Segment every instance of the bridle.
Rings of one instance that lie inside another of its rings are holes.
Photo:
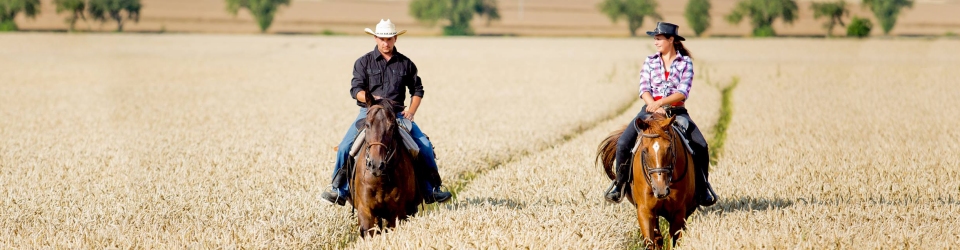
[[[648,185],[648,186],[653,187],[651,179],[652,174],[659,173],[664,173],[671,176],[675,169],[675,164],[677,160],[677,147],[673,145],[675,141],[678,141],[677,134],[668,132],[671,138],[667,141],[671,144],[670,157],[671,161],[667,162],[667,164],[661,164],[661,167],[652,169],[648,166],[647,155],[647,149],[644,149],[641,153],[641,163],[644,173],[644,178]],[[640,135],[644,138],[657,138],[661,136],[658,134],[644,134]],[[688,171],[684,171],[680,177],[675,180],[670,180],[670,185],[683,179]]]
[[[379,141],[375,142],[367,142],[365,146],[366,146],[365,154],[366,166],[367,169],[372,171],[373,165],[370,157],[370,153],[373,146],[379,146],[387,149],[388,154],[381,163],[385,165],[389,165],[393,159],[396,153],[397,149],[396,141],[394,140],[393,147],[389,146]],[[388,128],[386,133],[392,132],[396,134],[395,125],[391,124]],[[371,127],[367,124],[368,129]]]
[[[390,147],[384,143],[378,142],[370,142],[365,146],[367,147],[365,157],[367,164],[367,169],[372,168],[372,162],[370,158],[370,151],[373,146],[380,146],[385,148],[388,150],[388,154],[386,158],[381,162],[384,164],[389,164],[396,153],[398,147]]]

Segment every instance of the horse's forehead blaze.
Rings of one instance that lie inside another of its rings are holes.
[[[659,167],[661,166],[660,158],[659,156],[659,152],[660,146],[658,141],[654,141],[654,143],[652,147],[654,149],[655,155],[658,157],[655,157],[656,161],[656,166]]]

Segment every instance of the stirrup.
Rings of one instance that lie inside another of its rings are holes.
[[[609,203],[615,204],[619,204],[622,200],[625,195],[624,189],[626,185],[621,185],[620,190],[619,188],[619,193],[616,198],[611,198],[610,195],[614,188],[616,188],[616,181],[614,181],[606,190],[604,193],[604,199]]]
[[[436,188],[433,190],[429,191],[429,193],[423,196],[424,203],[428,204],[437,203],[442,203],[448,201],[452,198],[452,194],[449,192],[445,192],[440,189],[440,188]]]
[[[708,182],[705,182],[705,188],[702,190],[703,194],[702,192],[699,198],[698,196],[698,202],[700,206],[707,207],[711,206],[715,204],[716,204],[719,199],[718,195],[715,192],[712,188],[712,184],[711,186]]]
[[[346,196],[341,196],[340,194],[340,190],[331,186],[331,187],[321,194],[321,198],[325,201],[335,205],[344,206],[348,197]]]

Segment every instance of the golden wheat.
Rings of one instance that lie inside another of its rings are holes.
[[[634,100],[639,62],[649,51],[648,41],[597,39],[401,38],[397,48],[416,61],[426,84],[426,99],[416,119],[437,145],[441,172],[448,185],[462,187],[457,200],[428,210],[385,235],[355,242],[356,223],[349,210],[319,202],[318,195],[328,183],[335,147],[357,110],[346,91],[353,59],[373,48],[370,38],[324,37],[194,36],[16,34],[0,36],[4,51],[0,66],[12,73],[0,74],[0,206],[0,248],[342,248],[620,248],[636,246],[636,213],[630,205],[606,205],[600,196],[609,183],[593,162],[594,149],[604,135],[626,123],[640,107]],[[949,41],[903,40],[816,40],[794,39],[750,40],[721,39],[688,41],[696,57],[698,74],[688,106],[706,136],[718,117],[719,89],[736,76],[742,80],[733,93],[733,114],[723,155],[710,176],[723,200],[691,216],[681,249],[766,248],[950,248],[960,244],[960,149],[958,76],[960,46]]]
[[[370,37],[279,37],[199,35],[91,35],[15,34],[1,36],[0,47],[6,48],[0,65],[7,73],[0,75],[0,191],[4,195],[0,207],[0,247],[19,248],[53,247],[58,248],[272,248],[339,247],[354,240],[356,223],[349,210],[320,203],[319,194],[328,184],[335,148],[358,110],[347,93],[353,61],[375,45]],[[416,119],[436,143],[443,177],[450,183],[519,152],[535,150],[544,143],[607,115],[632,100],[633,93],[622,92],[636,63],[635,55],[620,52],[633,42],[617,39],[596,47],[590,39],[442,39],[400,38],[397,49],[415,60],[426,85],[426,97]]]

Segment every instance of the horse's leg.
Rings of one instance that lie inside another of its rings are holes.
[[[385,220],[387,221],[386,228],[391,229],[395,229],[398,223],[398,221],[403,220],[404,220],[408,217],[399,213],[401,215],[397,216],[393,216],[393,218]]]
[[[670,222],[670,233],[673,239],[672,246],[675,247],[677,246],[677,242],[682,238],[683,231],[687,228],[685,228],[686,211],[682,211],[671,216],[673,217]]]
[[[656,216],[647,209],[642,207],[638,207],[638,222],[640,226],[644,239],[647,249],[659,249],[659,231]]]
[[[383,224],[384,219],[378,217],[376,218],[377,226],[377,230],[374,235],[378,235],[384,232],[385,232],[384,223]]]
[[[360,211],[358,216],[360,233],[361,238],[364,238],[370,234],[375,225],[375,220],[379,220],[373,217],[369,211]]]

